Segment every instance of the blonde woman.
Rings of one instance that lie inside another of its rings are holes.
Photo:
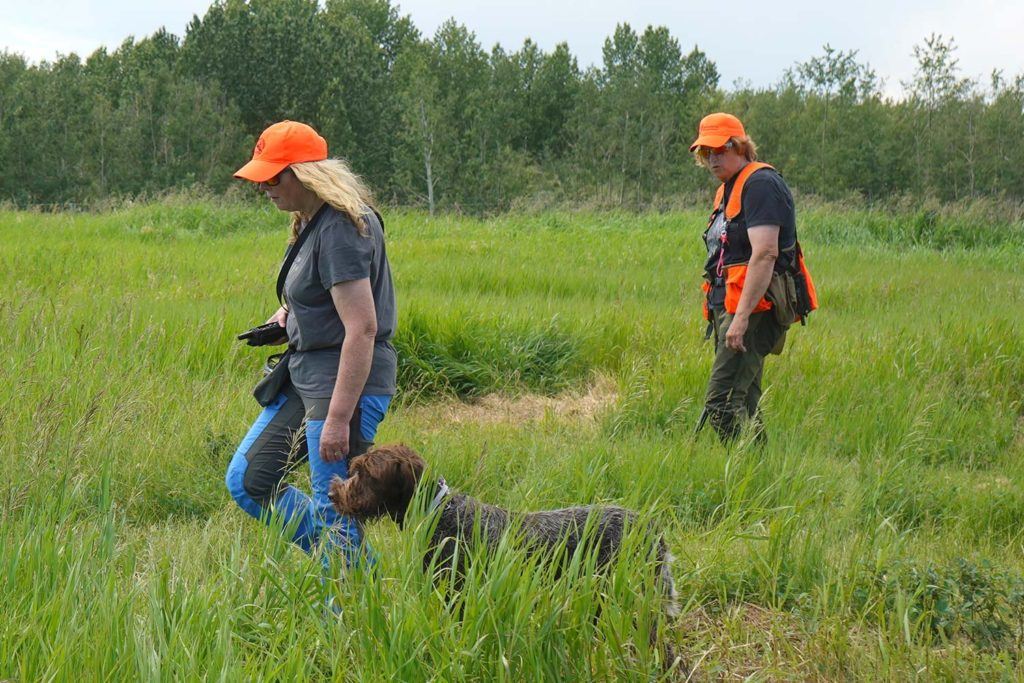
[[[267,320],[282,326],[280,343],[288,342],[287,379],[265,407],[235,453],[226,473],[227,488],[241,509],[267,523],[271,509],[284,520],[292,541],[309,553],[322,550],[325,566],[336,551],[349,566],[359,561],[366,549],[358,523],[335,512],[327,496],[332,477],[347,478],[347,459],[367,451],[395,393],[397,355],[390,341],[396,326],[396,304],[382,225],[374,209],[371,193],[344,161],[327,158],[327,143],[310,125],[284,120],[267,128],[258,140],[252,159],[234,175],[253,182],[280,210],[292,213],[290,249],[296,252],[283,281],[281,307]],[[312,495],[281,483],[291,461],[309,457]],[[293,436],[305,428],[305,438],[293,454]]]

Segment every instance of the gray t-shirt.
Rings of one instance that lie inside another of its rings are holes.
[[[385,248],[383,229],[372,210],[364,215],[369,233],[365,238],[343,213],[325,204],[319,217],[304,229],[315,230],[303,244],[290,269],[284,287],[284,297],[289,309],[287,324],[289,343],[294,349],[289,365],[290,379],[301,395],[318,398],[331,397],[336,380],[345,330],[330,293],[333,284],[369,278],[377,319],[377,332],[370,372],[362,393],[370,395],[393,395],[396,387],[397,355],[391,343],[397,320],[394,290]]]

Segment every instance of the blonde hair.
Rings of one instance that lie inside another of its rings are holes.
[[[749,136],[739,137],[733,136],[726,143],[732,143],[733,147],[737,153],[745,157],[748,162],[752,162],[757,160],[757,155],[756,144]],[[693,153],[695,158],[696,164],[701,167],[708,168],[708,155],[701,154],[702,148],[698,147]]]
[[[363,217],[364,213],[374,208],[374,200],[371,191],[362,179],[352,171],[347,162],[341,159],[326,159],[324,160],[296,163],[288,166],[303,186],[314,193],[326,203],[347,216],[362,236],[369,236],[369,230]],[[303,215],[297,212],[292,212],[290,243],[294,243],[301,229]]]

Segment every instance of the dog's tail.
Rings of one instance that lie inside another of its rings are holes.
[[[674,618],[680,615],[680,609],[675,582],[671,570],[671,565],[675,558],[667,548],[663,539],[662,542],[661,554],[662,559],[660,563],[658,579],[665,604],[665,612],[668,617]]]
[[[664,613],[670,620],[674,620],[679,616],[681,611],[678,600],[678,595],[671,569],[671,565],[675,558],[668,549],[663,539],[659,539],[659,555],[661,559],[658,568],[658,575],[657,579],[662,596]],[[684,677],[688,675],[688,671],[678,654],[670,638],[666,638],[661,643],[662,664],[666,674],[674,669],[677,675],[673,677],[681,680],[680,673]],[[650,640],[653,647],[657,644],[657,628],[652,625]]]

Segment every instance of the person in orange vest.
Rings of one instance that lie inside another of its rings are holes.
[[[705,317],[708,322],[708,336],[714,336],[716,353],[698,431],[707,420],[724,443],[736,438],[745,423],[751,422],[758,440],[764,441],[764,430],[758,406],[761,397],[764,361],[769,352],[780,352],[789,325],[816,307],[816,297],[799,249],[793,197],[781,174],[767,164],[757,162],[756,147],[738,118],[728,113],[713,113],[700,120],[698,137],[691,146],[698,164],[706,168],[720,182],[704,239],[707,251],[705,267]]]

